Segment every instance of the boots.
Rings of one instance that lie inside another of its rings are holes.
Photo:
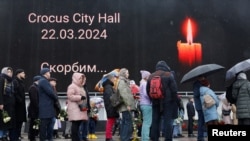
[[[97,139],[98,137],[94,134],[88,134],[88,139]]]
[[[91,138],[93,139],[97,139],[98,138],[95,134],[91,134]]]

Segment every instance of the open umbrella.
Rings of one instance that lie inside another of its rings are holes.
[[[116,69],[112,70],[112,71],[108,73],[103,75],[103,77],[99,80],[95,86],[95,88],[94,88],[96,91],[103,92],[103,90],[102,83],[107,80],[107,76],[111,74],[112,75],[116,76],[117,77],[119,73],[119,70],[121,69]]]
[[[182,84],[186,82],[192,81],[193,80],[197,78],[197,77],[202,75],[203,76],[207,76],[211,74],[224,69],[224,67],[220,65],[216,64],[207,64],[205,65],[201,65],[194,68],[184,75],[181,81]]]
[[[242,71],[245,72],[249,70],[250,70],[250,59],[248,59],[243,61],[242,61],[238,63],[229,69],[226,73],[226,80],[231,80],[229,79],[235,78],[236,74]]]

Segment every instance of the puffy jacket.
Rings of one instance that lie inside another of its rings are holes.
[[[214,91],[207,87],[203,86],[201,86],[200,89],[200,97],[201,103],[204,103],[204,95],[207,94],[208,94],[215,100],[216,104],[209,108],[204,108],[203,106],[203,110],[205,122],[208,122],[212,120],[217,120],[219,119],[219,115],[218,114],[217,109],[219,105],[219,101],[220,102],[217,95],[214,92]]]
[[[250,82],[248,80],[244,79],[239,79],[234,82],[233,87],[232,94],[233,98],[237,99],[236,104],[237,109],[236,114],[237,118],[239,119],[246,118],[250,118]]]
[[[83,85],[85,84],[81,84],[79,80],[84,74],[80,73],[74,73],[72,76],[72,83],[68,86],[67,91],[67,95],[68,101],[67,99],[68,105],[67,109],[68,119],[70,121],[87,120],[88,120],[87,111],[81,111],[79,107],[79,104],[83,103],[83,100],[81,100],[81,97],[84,96],[86,97],[85,102],[88,103],[89,99],[87,92],[84,88]],[[89,109],[89,106],[88,107]]]

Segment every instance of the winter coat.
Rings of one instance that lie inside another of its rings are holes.
[[[150,91],[150,82],[153,77],[157,75],[161,75],[162,81],[163,90],[164,98],[159,100],[157,99],[151,99],[152,103],[152,106],[157,105],[161,106],[160,107],[160,111],[163,112],[167,112],[169,107],[171,107],[172,111],[172,118],[174,119],[178,117],[178,106],[179,102],[177,96],[177,85],[174,76],[170,71],[169,65],[168,67],[167,64],[163,63],[157,63],[156,67],[156,71],[150,75],[148,80],[146,88],[148,95]],[[170,75],[168,74],[169,72],[170,74]]]
[[[234,82],[233,87],[232,94],[233,98],[237,99],[236,104],[237,109],[236,111],[236,115],[238,119],[249,118],[250,118],[250,82],[248,80],[244,79],[239,79]]]
[[[152,106],[151,100],[150,99],[148,95],[146,90],[147,82],[146,80],[142,79],[140,82],[140,88],[139,86],[140,90],[140,105],[148,105]]]
[[[39,118],[52,118],[56,116],[56,111],[55,113],[54,105],[58,98],[56,94],[55,94],[53,89],[47,78],[46,78],[43,76],[41,76],[38,83],[39,83],[38,87],[39,97]]]
[[[25,85],[23,81],[23,80],[20,79],[16,77],[15,78],[13,82],[14,86],[15,94],[14,94],[16,99],[15,108],[15,113],[17,118],[16,119],[17,122],[26,122],[27,120],[26,114],[27,116],[26,108],[25,89]]]
[[[194,103],[191,101],[189,101],[186,106],[188,118],[193,118],[195,116],[195,112]]]
[[[204,95],[207,94],[208,94],[215,100],[216,104],[209,108],[205,108],[203,105],[203,111],[205,122],[208,122],[212,120],[217,120],[219,119],[219,115],[218,114],[217,109],[219,105],[219,101],[220,102],[217,95],[214,92],[214,91],[207,87],[203,86],[201,86],[200,89],[200,97],[201,103],[204,103]]]
[[[9,122],[5,123],[4,124],[2,114],[0,114],[0,130],[3,129],[7,129],[14,128],[15,126],[15,119],[16,121],[15,114],[15,102],[14,91],[14,87],[12,78],[11,78],[5,74],[1,74],[0,79],[0,105],[4,105],[4,110],[7,111],[8,115],[12,118],[11,119]],[[0,112],[1,113],[2,113],[1,109]]]
[[[36,119],[38,118],[39,110],[38,106],[39,100],[38,89],[38,85],[35,83],[34,83],[29,87],[28,91],[30,102],[28,106],[28,118],[32,118]]]
[[[196,80],[193,84],[193,90],[194,100],[195,108],[197,111],[201,111],[202,110],[202,106],[200,98],[200,90],[201,84],[199,80]]]
[[[110,96],[115,93],[114,90],[113,85],[114,87],[114,83],[112,82],[108,79],[104,82],[103,81],[103,85],[102,83],[104,89],[103,94],[104,104],[106,112],[108,118],[118,118],[119,116],[119,114],[116,108],[115,108],[111,105]]]
[[[81,111],[80,107],[78,106],[84,102],[88,105],[89,105],[89,99],[87,91],[83,87],[85,83],[81,84],[82,83],[78,80],[85,74],[75,72],[77,73],[73,73],[72,78],[72,83],[68,86],[67,91],[67,100],[68,104],[67,108],[68,120],[71,121],[88,120],[88,118],[87,111]],[[81,100],[82,96],[85,96],[86,98],[85,100]],[[90,110],[90,106],[88,106],[89,111]]]
[[[120,95],[122,98],[123,102],[118,108],[119,112],[121,112],[128,111],[127,106],[130,106],[131,110],[135,110],[135,101],[132,93],[130,87],[129,80],[122,76],[119,76],[119,80],[118,84],[117,91]]]
[[[222,107],[221,105],[222,113],[222,120],[223,120],[225,124],[232,124],[231,113],[232,105],[231,107],[230,102],[229,104],[226,98],[225,98],[223,99],[222,100]],[[228,115],[223,115],[223,110],[228,111],[230,111],[230,114]]]

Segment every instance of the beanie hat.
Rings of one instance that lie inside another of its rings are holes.
[[[10,70],[12,71],[12,68],[10,67],[4,67],[3,69],[2,67],[1,73],[6,74],[7,76],[8,70]]]
[[[142,70],[140,71],[142,79],[145,79],[149,77],[150,74],[151,73],[145,70]]]
[[[206,79],[204,79],[200,81],[201,85],[205,86],[209,86],[210,84],[208,80]]]
[[[237,75],[237,79],[247,79],[247,77],[245,73],[243,72],[242,72]]]
[[[43,68],[40,70],[40,74],[43,75],[48,72],[50,72],[49,68]]]
[[[130,85],[135,85],[136,84],[134,80],[130,80]]]
[[[18,69],[15,71],[15,75],[19,75],[17,74],[21,73],[25,71],[22,69]]]
[[[33,77],[33,80],[34,82],[39,80],[41,77],[42,76],[37,75]]]

